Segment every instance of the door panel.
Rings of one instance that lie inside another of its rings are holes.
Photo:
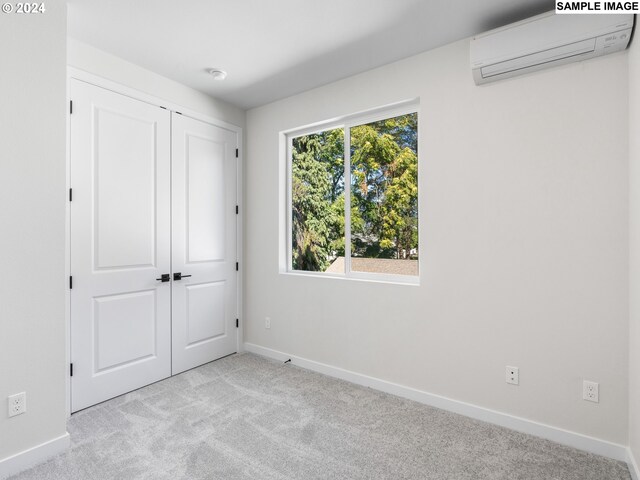
[[[72,79],[70,89],[74,110],[71,116],[70,167],[73,200],[71,204],[71,273],[74,279],[71,294],[71,357],[74,367],[72,380],[72,412],[170,376],[171,370],[171,285],[155,280],[170,271],[170,114],[166,110]]]
[[[112,295],[94,299],[94,309],[93,342],[95,346],[95,373],[101,373],[116,367],[120,367],[157,355],[156,342],[157,318],[156,311],[156,291],[155,289],[142,292]]]
[[[187,262],[225,261],[225,210],[226,206],[225,197],[225,144],[213,140],[188,134],[185,138],[186,146],[185,168],[188,177],[185,183],[186,194],[187,230]]]
[[[178,373],[237,351],[237,332],[235,322],[237,309],[236,236],[236,215],[237,169],[235,153],[237,146],[236,133],[177,114],[172,115],[172,271],[192,276],[173,281],[172,322],[172,374]]]
[[[155,177],[156,171],[155,158],[157,142],[156,135],[156,122],[154,118],[137,118],[96,105],[94,109],[94,138],[98,140],[95,145],[94,166],[95,234],[96,268],[119,268],[135,266],[155,266]]]
[[[191,285],[185,286],[186,294],[187,316],[186,320],[187,336],[187,349],[199,343],[221,336],[226,335],[225,308],[224,300],[225,282],[216,282],[207,284]]]

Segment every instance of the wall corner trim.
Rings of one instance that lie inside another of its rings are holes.
[[[627,450],[627,457],[626,462],[628,466],[631,476],[632,480],[640,480],[640,470],[632,452],[629,447]]]
[[[60,436],[1,460],[0,461],[0,479],[4,479],[10,476],[17,474],[49,459],[60,453],[64,452],[70,446],[70,437],[68,432]]]
[[[630,470],[637,468],[629,449],[625,446],[515,416],[408,387],[311,360],[246,342],[244,346],[245,351],[280,361],[290,359],[293,365],[357,384],[409,399],[414,401],[486,422],[553,441],[567,446],[628,463]],[[633,480],[640,480],[637,475]]]

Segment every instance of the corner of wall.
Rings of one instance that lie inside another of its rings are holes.
[[[632,42],[628,52],[629,84],[629,250],[629,303],[629,369],[628,373],[629,383],[629,430],[630,470],[635,469],[636,478],[638,478],[638,466],[636,462],[640,459],[640,242],[640,111],[640,39],[636,33],[636,37]]]

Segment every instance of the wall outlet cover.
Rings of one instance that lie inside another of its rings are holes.
[[[519,385],[519,369],[518,367],[510,366],[506,366],[506,381],[507,383],[515,385]]]
[[[599,384],[595,382],[584,380],[583,383],[583,399],[590,402],[599,403]]]
[[[22,392],[17,394],[9,396],[8,399],[8,416],[11,417],[22,414],[26,412],[26,392]]]

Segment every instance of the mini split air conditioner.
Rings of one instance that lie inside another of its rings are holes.
[[[623,50],[628,46],[634,23],[634,15],[629,14],[579,15],[556,15],[553,11],[538,16],[487,32],[471,39],[470,46],[471,66],[475,83],[478,85],[558,65],[582,60]]]

